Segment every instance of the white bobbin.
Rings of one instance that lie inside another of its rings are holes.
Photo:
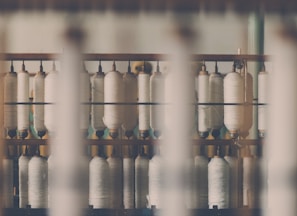
[[[24,154],[25,155],[21,155],[18,160],[19,172],[18,170],[19,178],[19,208],[26,208],[29,203],[28,202],[28,167],[30,159],[30,157]]]
[[[124,93],[124,99],[125,103],[137,103],[138,91],[138,85],[137,78],[130,70],[130,66],[129,64],[128,70],[129,71],[125,73],[123,77]],[[137,105],[135,104],[133,105],[125,105],[123,109],[124,109],[123,124],[122,126],[125,132],[125,135],[129,138],[133,135],[133,131],[136,126],[137,126],[138,114]]]
[[[103,157],[96,156],[90,161],[89,168],[90,172],[89,173],[89,205],[92,205],[94,209],[95,208],[110,208],[111,185],[109,184],[111,183],[109,166],[107,162]]]
[[[45,74],[43,71],[42,64],[40,67],[40,71],[38,71],[34,77],[33,82],[33,102],[38,103],[42,103],[44,102],[45,78]],[[34,109],[33,117],[33,121],[34,127],[39,137],[45,136],[46,130],[44,122],[44,105],[33,105],[33,111]]]
[[[4,93],[4,103],[16,103],[17,101],[17,74],[14,70],[13,65],[11,65],[11,71],[6,74],[4,78],[4,85],[3,89]],[[4,116],[3,123],[4,123],[3,127],[7,130],[8,135],[12,138],[16,135],[17,123],[17,106],[13,105],[4,105]]]
[[[40,156],[34,156],[30,159],[28,167],[28,187],[29,193],[28,197],[29,205],[33,208],[47,208],[48,204],[48,171],[47,160],[44,158]]]
[[[91,102],[94,103],[103,103],[104,101],[104,78],[105,76],[102,70],[101,64],[99,64],[99,71],[92,76],[91,79]],[[103,120],[104,112],[104,106],[102,105],[98,105],[92,104],[91,107],[91,124],[93,128],[96,132],[96,134],[99,138],[103,136],[105,127]]]
[[[121,72],[117,71],[116,70],[115,64],[114,62],[112,70],[108,72],[105,76],[104,81],[104,102],[107,103],[120,103],[124,102],[124,96],[123,91],[124,91]],[[123,106],[121,105],[115,104],[117,105],[111,104],[105,104],[104,107],[104,117],[103,119],[104,123],[109,130],[112,137],[115,138],[118,136],[118,130],[120,127],[123,121]]]
[[[109,165],[110,172],[111,198],[111,208],[122,208],[123,204],[123,164],[122,159],[113,155],[109,157],[108,157],[107,161]]]
[[[230,173],[229,166],[226,160],[218,156],[214,156],[211,160],[208,165],[208,197],[209,201],[208,201],[210,210],[216,206],[219,209],[223,209],[231,207],[230,206],[230,181],[229,183]]]
[[[148,187],[150,186],[148,184],[149,180],[148,176],[149,168],[149,160],[146,156],[142,155],[138,155],[135,160],[135,208],[146,208],[147,206],[147,196],[149,193]]]

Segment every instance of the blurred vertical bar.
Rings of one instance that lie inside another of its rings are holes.
[[[71,22],[65,30],[65,35],[64,52],[61,58],[61,71],[58,75],[57,98],[55,121],[55,130],[53,134],[52,153],[55,159],[54,163],[56,164],[55,169],[53,169],[53,190],[52,205],[50,211],[50,216],[80,216],[83,214],[82,209],[82,202],[81,198],[83,194],[84,184],[87,184],[83,180],[85,176],[83,174],[82,159],[83,149],[82,134],[80,128],[80,102],[79,75],[82,69],[82,61],[81,50],[84,38],[84,34],[78,25],[76,17],[71,17]]]
[[[180,17],[176,14],[173,15],[173,31],[169,34],[168,39],[171,43],[169,53],[172,55],[170,61],[170,71],[169,71],[165,81],[165,101],[170,104],[166,106],[165,127],[165,137],[162,148],[161,154],[164,158],[164,180],[162,205],[164,208],[163,216],[172,216],[187,215],[189,214],[185,204],[185,190],[188,176],[185,170],[187,160],[190,156],[191,149],[190,151],[191,144],[194,115],[194,75],[191,71],[190,66],[190,56],[194,35],[191,26],[191,17]]]
[[[3,21],[1,18],[0,23],[0,73],[0,216],[4,215],[3,214],[3,200],[4,202],[3,191],[4,187],[3,182],[4,175],[3,170],[3,160],[5,156],[4,149],[4,132],[3,126],[4,116],[4,107],[3,88],[4,70],[5,72],[4,65],[4,61],[1,60],[4,59],[5,47],[5,41],[6,35],[4,19]],[[2,18],[4,18],[4,15],[2,15]]]
[[[264,152],[268,161],[268,206],[265,212],[265,216],[280,216],[278,215],[295,216],[297,213],[297,183],[296,179],[297,175],[297,159],[296,155],[297,149],[297,135],[296,131],[297,125],[297,99],[296,95],[297,89],[297,75],[296,71],[297,67],[297,34],[296,23],[292,20],[285,22],[283,21],[278,28],[274,40],[273,59],[274,69],[270,76],[269,91],[269,106],[267,140]]]

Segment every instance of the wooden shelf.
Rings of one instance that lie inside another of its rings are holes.
[[[161,210],[153,209],[86,209],[84,216],[116,216],[114,215],[123,216],[149,216],[160,215]],[[239,209],[195,209],[191,210],[189,215],[198,216],[228,216],[232,215],[251,216],[261,216],[263,210],[259,209],[237,208]],[[4,209],[3,215],[6,216],[48,216],[48,209],[28,209],[12,208]]]
[[[116,53],[111,54],[89,53],[83,54],[83,59],[87,61],[100,61],[98,60],[107,61],[127,61],[131,60],[136,61],[151,61],[166,60],[170,59],[170,54],[143,54],[137,53],[124,54]],[[268,55],[248,55],[226,54],[223,55],[219,54],[194,54],[190,56],[190,60],[203,61],[212,61],[227,62],[231,62],[235,60],[258,61],[262,62],[265,61],[269,61],[272,57]],[[21,61],[38,61],[42,60],[44,61],[53,60],[57,60],[61,57],[61,53],[7,53],[5,54],[0,54],[0,59],[8,61],[8,60]]]
[[[100,139],[102,140],[96,139],[87,139],[83,141],[87,145],[152,145],[161,144],[163,140],[148,139],[144,140],[132,139],[131,140],[123,139],[108,140]],[[46,139],[23,139],[25,140],[19,139],[5,139],[4,142],[8,145],[29,145],[27,146],[34,145],[47,145],[51,142],[50,141]],[[208,140],[198,139],[196,140],[192,140],[193,145],[229,145],[234,143],[234,141],[230,139],[212,140]],[[263,141],[261,140],[239,140],[239,143],[243,145],[261,145]]]

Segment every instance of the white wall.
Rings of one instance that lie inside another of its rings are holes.
[[[18,53],[30,53],[63,52],[63,47],[62,40],[64,31],[69,21],[79,22],[87,33],[87,38],[85,46],[85,52],[104,53],[166,53],[168,40],[172,35],[175,17],[169,12],[161,13],[115,14],[109,11],[98,13],[97,12],[83,13],[72,15],[60,12],[44,11],[46,12],[18,12],[5,16],[6,20],[7,45],[6,48],[7,52]],[[196,39],[193,43],[193,50],[195,53],[208,54],[232,54],[237,53],[237,48],[242,48],[242,53],[246,53],[247,47],[247,21],[246,16],[239,16],[232,13],[220,14],[208,14],[201,12],[196,14],[185,14],[181,16],[186,19],[185,23],[191,25],[196,35]],[[227,72],[231,70],[231,63],[224,64],[219,62],[219,67],[222,71]],[[39,64],[26,63],[27,67],[29,71],[37,71]],[[91,71],[97,71],[97,63],[91,63],[87,62],[87,68]],[[120,70],[126,70],[127,63],[117,65]],[[206,63],[211,72],[215,66],[211,63]],[[106,64],[102,67],[107,72],[110,68],[110,64]],[[51,64],[45,63],[45,70],[49,70]],[[16,69],[20,67],[16,62]]]

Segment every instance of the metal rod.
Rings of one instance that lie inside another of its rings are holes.
[[[80,104],[89,105],[171,105],[170,103],[166,103],[148,102],[85,102]],[[246,103],[248,102],[240,103],[221,103],[209,102],[205,103],[200,102],[196,103],[193,103],[193,105],[237,105],[252,106],[265,105],[269,105],[266,103]],[[48,105],[53,104],[55,103],[43,102],[6,102],[3,104],[8,105]]]

